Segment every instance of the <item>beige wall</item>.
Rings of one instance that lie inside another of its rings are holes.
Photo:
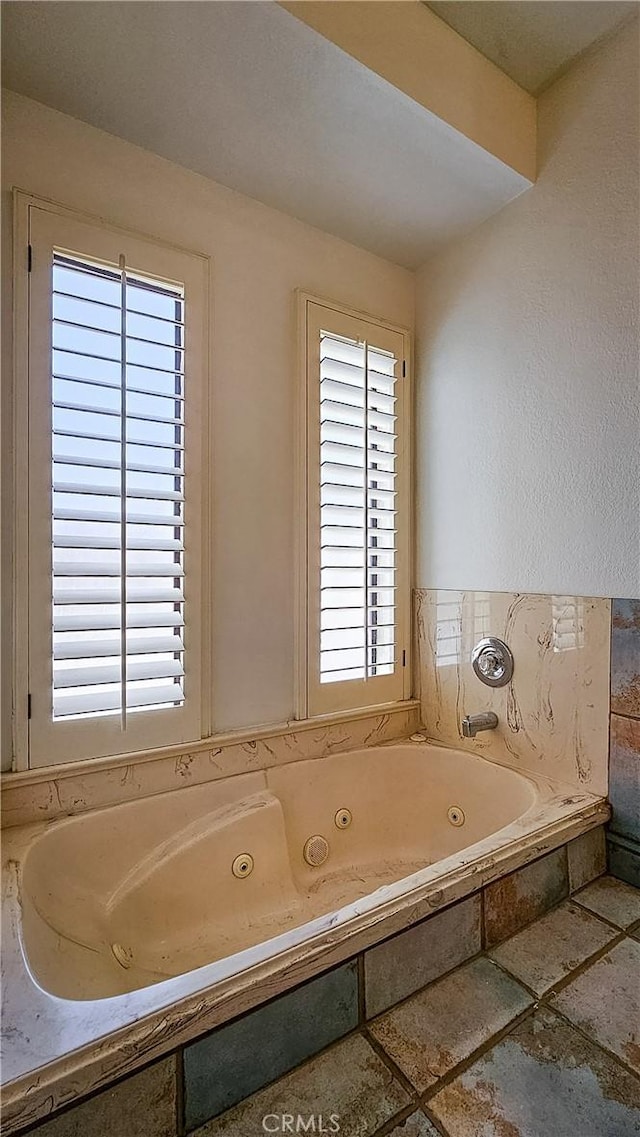
[[[534,188],[431,261],[419,272],[417,294],[418,377],[417,442],[417,585],[430,588],[557,593],[598,596],[640,596],[640,544],[638,338],[640,206],[638,190],[638,26],[634,22],[584,58],[539,100],[539,179]]]
[[[211,381],[215,418],[213,445],[214,715],[217,730],[283,720],[293,715],[294,550],[293,545],[294,414],[296,377],[294,288],[300,287],[405,325],[412,325],[414,305],[413,274],[109,135],[20,96],[4,94],[3,191],[16,186],[213,257],[213,372]],[[10,304],[10,259],[6,257],[3,282]],[[4,515],[3,552],[8,556],[11,540]],[[3,501],[10,504],[9,486],[4,482]],[[10,359],[10,344],[5,336],[5,365]],[[11,231],[8,217],[4,246]]]

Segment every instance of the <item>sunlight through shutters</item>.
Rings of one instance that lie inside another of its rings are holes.
[[[407,333],[304,295],[306,372],[304,398],[306,420],[304,501],[305,524],[304,605],[299,616],[304,623],[304,655],[298,671],[302,713],[313,715],[395,702],[410,695],[411,683],[407,666],[409,631],[409,418],[410,398],[406,362],[409,346]]]
[[[53,719],[119,713],[124,721],[128,712],[181,706],[184,701],[185,648],[184,641],[184,290],[119,268],[55,252],[53,262],[52,315],[52,389]]]
[[[322,330],[320,346],[320,621],[320,678],[323,683],[391,674],[395,663],[396,477],[395,391],[397,359],[365,342],[351,341]]]

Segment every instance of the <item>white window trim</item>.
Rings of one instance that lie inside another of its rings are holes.
[[[200,463],[202,474],[200,520],[201,561],[200,568],[201,594],[200,722],[199,739],[212,734],[211,708],[212,654],[212,496],[210,486],[212,423],[212,408],[210,396],[211,344],[210,332],[212,267],[210,258],[198,251],[178,246],[141,232],[118,225],[15,188],[13,194],[13,362],[12,389],[13,415],[12,447],[13,505],[13,549],[12,572],[13,613],[12,706],[13,769],[20,772],[30,769],[29,742],[29,537],[29,300],[30,278],[29,268],[30,210],[34,208],[76,223],[94,226],[123,239],[145,242],[154,248],[198,258],[202,264],[203,304],[202,386],[200,394],[202,429]],[[56,761],[66,762],[62,755]]]
[[[295,679],[294,702],[296,720],[321,719],[332,713],[359,712],[366,708],[359,704],[352,707],[336,706],[333,711],[310,713],[309,668],[310,637],[309,632],[309,538],[310,522],[309,499],[309,474],[311,457],[309,445],[309,388],[308,321],[309,305],[318,305],[334,311],[339,315],[362,321],[402,336],[404,369],[404,405],[402,447],[405,456],[399,489],[405,503],[405,523],[399,548],[401,567],[399,582],[398,638],[405,653],[402,700],[409,700],[412,696],[413,686],[411,616],[411,593],[413,574],[413,485],[412,481],[413,455],[412,421],[413,417],[412,342],[410,329],[303,290],[296,290],[298,378],[297,382],[294,523],[295,551]],[[366,704],[369,709],[378,710],[397,705],[400,699],[390,703]]]

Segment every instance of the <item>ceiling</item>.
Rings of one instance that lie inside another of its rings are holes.
[[[484,220],[529,186],[529,182],[270,0],[258,3],[235,0],[212,2],[91,2],[3,2],[2,7],[3,85],[91,124],[411,269],[423,263],[435,249]]]
[[[567,69],[573,60],[597,40],[611,31],[632,13],[640,8],[636,0],[428,0],[427,6],[522,87],[536,96]]]

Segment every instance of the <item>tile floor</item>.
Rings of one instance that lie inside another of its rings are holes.
[[[194,1137],[264,1137],[265,1132],[337,1132],[342,1137],[638,1137],[640,1129],[640,890],[604,876],[497,946],[467,962],[231,1110],[193,1132]]]

